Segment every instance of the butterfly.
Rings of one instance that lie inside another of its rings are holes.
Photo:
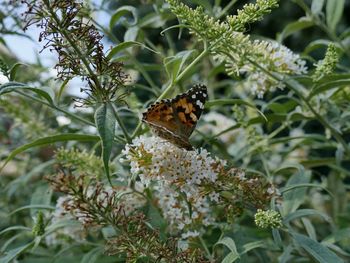
[[[200,85],[194,85],[191,89],[184,93],[178,95],[172,99],[164,99],[151,105],[143,115],[142,121],[148,124],[154,133],[160,137],[169,141],[179,147],[188,150],[193,150],[193,148],[189,141],[189,138],[196,126],[197,122],[201,115],[204,108],[204,105],[208,97],[207,90],[207,86],[198,84]]]

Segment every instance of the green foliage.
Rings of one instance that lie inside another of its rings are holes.
[[[0,262],[234,262],[348,262],[350,258],[350,207],[349,203],[350,131],[350,26],[346,16],[350,11],[348,1],[301,0],[289,1],[266,0],[246,1],[172,0],[92,1],[90,6],[85,2],[69,0],[36,1],[26,0],[0,5],[0,58],[0,247]],[[151,135],[147,126],[142,124],[139,116],[154,102],[177,95],[198,82],[207,85],[209,100],[190,140],[196,151],[189,152]],[[55,75],[42,63],[46,60],[39,54],[37,63],[24,63],[6,48],[9,35],[32,39],[21,29],[24,18],[26,27],[39,26],[44,47],[54,51],[58,58]],[[101,22],[98,17],[102,10],[105,20]]]

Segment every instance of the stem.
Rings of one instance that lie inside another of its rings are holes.
[[[134,138],[136,137],[141,130],[142,128],[142,121],[139,121],[139,122],[136,127],[131,137]]]
[[[209,260],[213,259],[212,258],[211,254],[209,250],[202,237],[200,236],[198,237],[201,243],[201,244],[205,251]]]
[[[267,162],[262,152],[261,154],[260,152],[259,156],[262,162],[264,169],[266,173],[266,175],[270,182],[271,182],[271,175],[269,171]]]
[[[123,122],[119,116],[117,112],[117,110],[116,110],[114,105],[112,105],[113,112],[118,123],[121,128],[126,139],[128,143],[131,143],[131,138],[128,133],[126,128]]]

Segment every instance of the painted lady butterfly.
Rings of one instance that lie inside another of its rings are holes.
[[[190,136],[194,130],[198,120],[199,119],[204,108],[204,105],[208,97],[206,85],[195,85],[185,93],[177,95],[174,99],[164,99],[151,105],[143,115],[142,121],[148,124],[156,135],[169,141],[179,147],[189,150],[193,150],[193,148],[189,141]]]

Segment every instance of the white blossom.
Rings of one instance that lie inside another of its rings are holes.
[[[297,75],[306,74],[307,72],[306,62],[297,54],[293,53],[290,49],[276,42],[255,40],[252,48],[259,50],[261,57],[257,63],[260,67],[250,64],[246,64],[239,69],[240,73],[247,73],[248,76],[244,84],[246,88],[251,90],[253,94],[257,95],[261,99],[267,90],[273,90],[277,88],[282,89],[286,86],[282,81],[278,81],[266,73],[263,69],[273,72],[290,75]]]
[[[0,85],[4,84],[8,82],[9,82],[8,76],[7,78],[1,71],[0,73]]]
[[[219,193],[203,193],[201,185],[205,183],[213,183],[217,182],[220,168],[224,167],[225,161],[212,158],[205,149],[189,151],[179,148],[171,143],[155,136],[151,137],[142,136],[134,139],[131,145],[126,146],[123,152],[125,156],[125,160],[129,161],[131,166],[131,174],[139,176],[141,183],[146,187],[153,187],[160,208],[164,216],[168,221],[174,230],[190,229],[190,225],[196,222],[208,225],[215,221],[212,214],[211,203],[219,203]],[[189,207],[190,203],[191,209]]]

